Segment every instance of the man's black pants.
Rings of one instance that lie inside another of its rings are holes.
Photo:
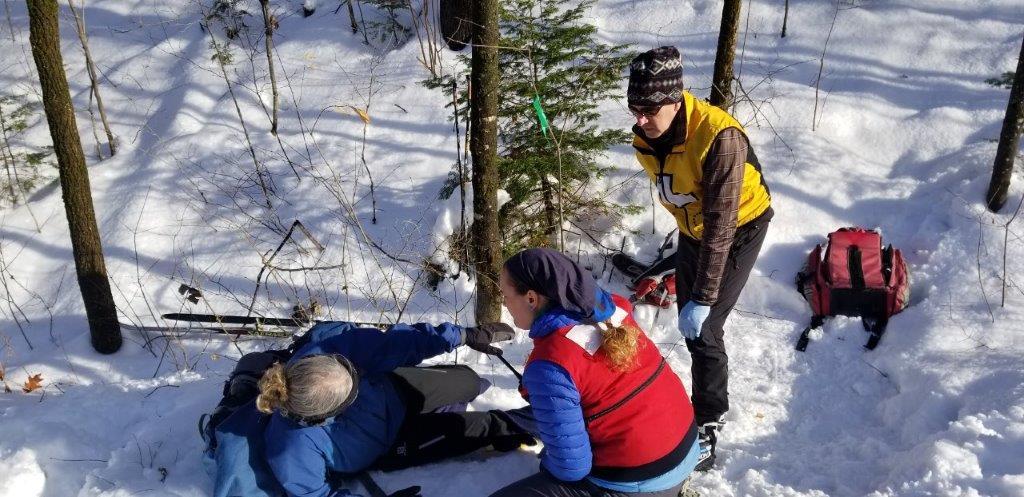
[[[443,365],[427,367],[399,368],[392,373],[392,379],[406,406],[406,414],[395,444],[377,462],[373,468],[387,471],[407,468],[469,453],[490,445],[500,449],[511,449],[532,438],[527,435],[502,411],[459,412],[481,393],[482,380],[470,367],[458,365]]]
[[[711,308],[710,315],[704,323],[699,337],[695,340],[685,340],[692,359],[692,387],[691,398],[695,413],[695,419],[698,425],[718,420],[729,409],[728,390],[728,358],[725,345],[723,325],[736,303],[754,265],[767,232],[769,221],[755,220],[739,228],[730,251],[717,301]],[[677,269],[676,278],[679,309],[688,301],[696,275],[700,252],[700,243],[680,234],[677,255]]]

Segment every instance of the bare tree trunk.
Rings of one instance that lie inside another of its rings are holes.
[[[1024,121],[1024,41],[1022,45],[1015,76],[1013,82],[997,148],[992,175],[986,197],[986,201],[990,210],[996,212],[1002,208],[1006,201],[1021,132]]]
[[[122,338],[105,264],[91,196],[90,184],[60,50],[57,0],[30,0],[27,2],[30,24],[30,39],[33,55],[39,75],[45,112],[58,161],[62,191],[70,233],[78,280],[90,329],[93,347],[100,353],[114,353],[122,346]]]
[[[111,156],[115,155],[117,146],[106,115],[102,98],[99,89],[99,81],[88,43],[84,20],[84,16],[75,8],[72,0],[68,0],[68,5],[75,18],[77,33],[82,46],[93,93],[96,99],[97,107],[108,141],[109,152]]]
[[[473,221],[471,234],[477,278],[475,315],[477,323],[497,322],[501,316],[501,299],[498,283],[502,263],[497,198],[499,179],[497,156],[497,120],[499,75],[497,47],[499,40],[498,22],[499,8],[497,0],[478,0],[474,8],[473,39],[471,66],[472,95],[471,100],[471,138],[473,198]]]
[[[348,0],[347,4],[347,8],[349,16],[352,33],[358,33],[358,27],[355,18],[353,3],[354,0]]]
[[[541,188],[544,216],[545,224],[543,232],[548,239],[553,241],[557,247],[560,241],[555,235],[555,228],[560,225],[558,208],[554,204],[554,195],[551,183],[546,175],[541,177]]]
[[[420,62],[430,71],[431,77],[438,78],[440,71],[440,67],[439,50],[437,46],[436,32],[433,26],[432,13],[429,7],[433,4],[432,0],[424,0],[420,12],[416,12],[412,0],[406,0],[405,6],[409,10],[412,21],[412,26],[416,35],[420,48],[421,56]]]
[[[474,5],[474,0],[440,0],[439,11],[440,23],[442,38],[451,50],[460,51],[469,43],[472,35],[472,24]]]
[[[787,27],[789,8],[789,0],[785,0],[784,12],[784,16],[782,28],[780,37],[785,39],[787,32]]]
[[[272,39],[275,21],[272,18],[269,6],[269,0],[260,0],[265,28],[265,46],[272,89],[272,120],[271,133],[276,136],[278,131],[278,121],[279,99],[276,76],[273,61],[273,39]]]
[[[726,110],[731,104],[733,99],[732,89],[733,73],[733,64],[741,6],[741,0],[725,0],[723,4],[723,11],[716,55],[710,100],[711,104]]]
[[[359,23],[362,27],[362,33],[364,40],[364,44],[369,45],[368,35],[366,30],[365,19],[362,7],[362,3],[358,0],[349,0],[352,1],[358,2],[357,4],[359,11],[359,16],[360,18]]]

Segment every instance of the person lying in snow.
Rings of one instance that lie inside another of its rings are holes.
[[[545,443],[541,458],[541,472],[509,485],[495,493],[491,497],[528,495],[542,497],[629,496],[675,497],[697,464],[699,449],[692,407],[681,381],[632,317],[632,308],[627,299],[600,289],[591,274],[562,254],[550,249],[527,249],[506,260],[498,283],[506,305],[517,327],[529,330],[534,346],[524,370],[521,392],[531,406],[511,413],[519,424],[539,437]]]
[[[311,342],[299,348],[286,363],[270,366],[259,381],[255,409],[271,415],[263,432],[263,454],[275,479],[289,496],[336,497],[351,495],[348,491],[335,488],[334,476],[355,474],[366,469],[394,470],[460,455],[491,445],[500,450],[510,450],[532,440],[501,411],[464,412],[465,406],[489,385],[467,366],[409,367],[464,344],[486,352],[493,342],[511,339],[514,334],[508,325],[497,324],[466,328],[446,323],[436,326],[425,324],[393,326],[385,333],[373,328],[358,328],[349,323],[322,323],[310,330]],[[233,464],[218,462],[217,488],[228,476]],[[249,463],[247,459],[233,465]]]

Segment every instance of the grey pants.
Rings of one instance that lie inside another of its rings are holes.
[[[683,484],[663,491],[655,492],[625,493],[605,489],[585,480],[574,482],[562,482],[544,472],[541,472],[513,483],[493,493],[490,497],[677,497]]]

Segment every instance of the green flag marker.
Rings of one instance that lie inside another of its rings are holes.
[[[548,139],[549,122],[542,107],[540,96],[535,94],[532,104],[534,109],[543,134],[546,139]]]

